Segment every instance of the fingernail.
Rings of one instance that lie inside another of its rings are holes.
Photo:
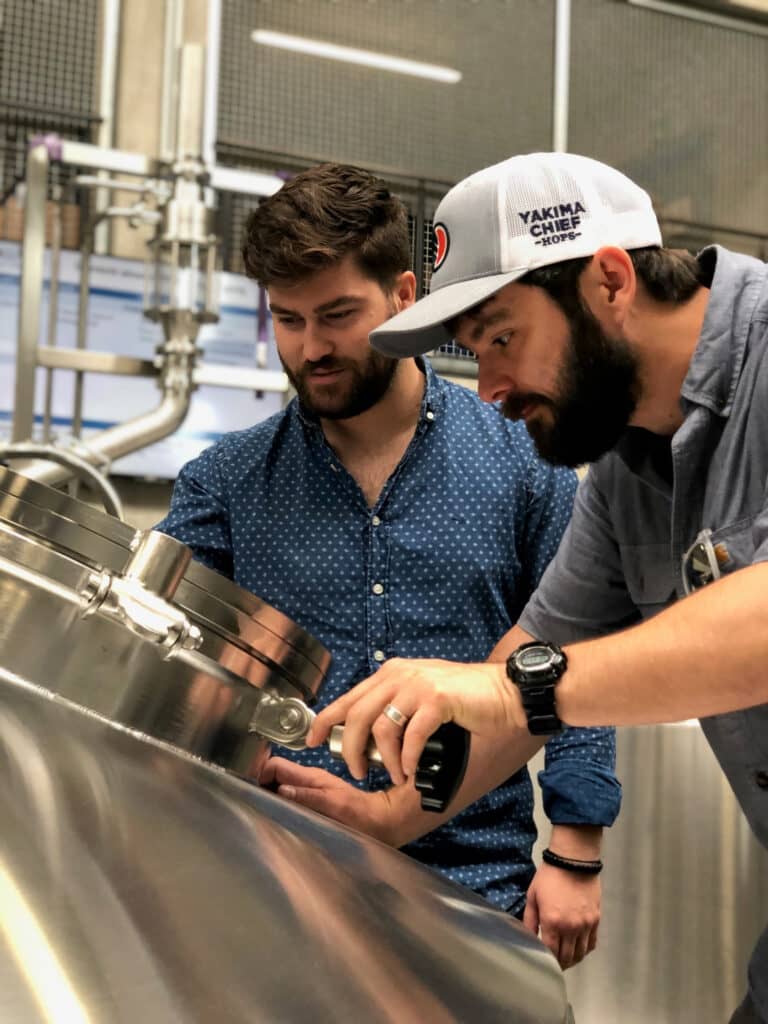
[[[287,799],[292,800],[296,799],[296,790],[294,786],[288,785],[281,785],[278,789],[279,794]]]

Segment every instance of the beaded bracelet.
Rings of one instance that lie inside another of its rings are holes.
[[[564,870],[587,875],[597,875],[603,870],[603,863],[600,859],[585,861],[564,857],[557,854],[548,849],[542,850],[542,858],[544,862],[550,865],[558,867]]]

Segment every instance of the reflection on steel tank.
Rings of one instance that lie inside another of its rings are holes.
[[[0,468],[0,1019],[18,1024],[81,1024],[301,1022],[432,1024],[466,1021],[565,1024],[570,1020],[562,974],[550,953],[523,926],[396,851],[273,795],[247,780],[268,755],[269,740],[252,728],[258,709],[291,707],[291,713],[312,702],[331,658],[321,645],[278,611],[190,559],[188,549],[161,535],[147,535],[44,486]]]
[[[617,774],[623,785],[623,807],[616,824],[605,832],[602,913],[597,950],[565,975],[576,1022],[604,1024],[724,1024],[746,991],[748,958],[758,936],[768,922],[768,853],[755,838],[697,722],[617,729]]]

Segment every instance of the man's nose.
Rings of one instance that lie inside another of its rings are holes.
[[[303,342],[303,354],[306,361],[315,362],[332,353],[335,346],[328,333],[321,324],[309,322],[306,327]]]
[[[509,383],[501,373],[494,361],[480,356],[478,362],[478,394],[483,401],[491,403],[503,399],[509,389]]]

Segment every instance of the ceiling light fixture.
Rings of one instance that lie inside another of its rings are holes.
[[[450,84],[458,83],[463,75],[458,70],[442,66],[424,63],[376,52],[339,45],[323,41],[301,37],[265,30],[254,30],[251,35],[252,40],[257,43],[304,54],[356,64],[392,72],[420,77]]]

